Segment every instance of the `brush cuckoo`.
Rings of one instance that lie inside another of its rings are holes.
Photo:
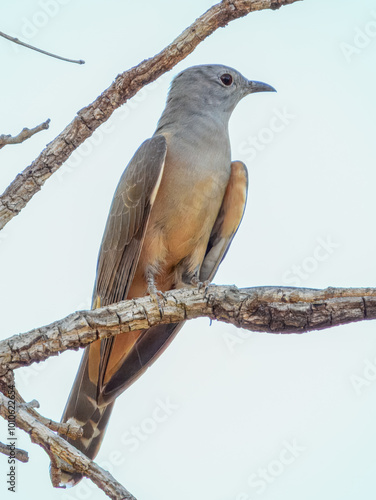
[[[243,97],[256,92],[275,91],[273,87],[261,82],[248,80],[232,68],[220,65],[203,65],[188,68],[176,76],[171,85],[166,105],[153,136],[141,145],[129,163],[120,180],[112,202],[99,253],[92,308],[96,308],[123,300],[151,294],[156,298],[161,292],[212,280],[232,241],[242,218],[247,198],[247,169],[241,161],[231,161],[228,122],[234,108]],[[86,348],[62,418],[63,423],[74,417],[83,428],[83,435],[80,439],[68,441],[90,458],[94,458],[98,452],[116,398],[148,368],[170,343],[181,327],[180,323],[152,327],[146,330],[135,331],[92,343]],[[80,474],[62,472],[62,483],[72,485],[79,481]]]

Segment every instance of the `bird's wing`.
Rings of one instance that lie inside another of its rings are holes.
[[[112,202],[99,254],[96,280],[93,297],[93,308],[99,307],[120,301],[126,298],[136,269],[152,206],[155,199],[163,172],[167,146],[165,136],[159,135],[145,141],[136,152],[121,177]],[[117,365],[119,358],[125,357],[134,344],[141,332],[132,332],[125,335],[120,335],[92,343],[86,349],[63,414],[63,421],[67,421],[70,417],[77,417],[80,422],[90,422],[93,427],[97,408],[96,403],[104,389],[105,381]],[[88,448],[83,444],[83,451],[88,454]]]
[[[224,258],[229,248],[242,219],[246,205],[248,188],[248,175],[246,165],[238,160],[231,163],[231,172],[230,176],[221,207],[211,233],[206,253],[200,272],[200,280],[204,282],[212,280],[220,264]]]
[[[93,299],[94,305],[105,305],[127,299],[129,288],[132,283],[139,258],[151,209],[161,181],[167,149],[167,144],[164,136],[158,135],[144,142],[135,154],[121,178],[113,200],[103,238],[98,261],[97,276]],[[109,395],[109,382],[118,376],[118,370],[143,332],[136,331],[103,340],[100,346],[100,360],[97,387],[97,400],[108,403],[114,398]],[[91,357],[96,365],[97,356]]]
[[[136,152],[121,177],[112,202],[99,254],[97,269],[97,274],[93,297],[93,308],[117,302],[125,299],[133,279],[143,242],[146,228],[153,203],[161,180],[167,148],[165,136],[158,135],[144,142]]]

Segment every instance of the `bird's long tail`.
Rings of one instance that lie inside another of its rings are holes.
[[[69,396],[61,421],[66,422],[73,417],[83,429],[83,435],[77,439],[66,438],[67,441],[83,453],[90,459],[94,459],[98,452],[103,439],[110,416],[114,405],[114,401],[107,405],[99,407],[97,403],[97,384],[92,381],[93,374],[89,373],[89,368],[96,365],[89,361],[95,354],[95,344],[101,341],[96,341],[85,349],[78,372]],[[62,471],[61,478],[61,483],[70,486],[75,485],[83,476],[79,473],[71,473]]]
[[[115,337],[119,342],[119,346],[114,343],[113,356],[116,369],[107,384],[109,398],[99,405],[98,384],[104,344],[105,340],[93,342],[86,348],[62,417],[62,422],[66,422],[73,417],[83,429],[83,437],[73,440],[68,437],[67,441],[86,455],[89,459],[94,459],[98,452],[103,439],[116,397],[141,376],[146,370],[160,355],[170,343],[183,325],[183,322],[176,324],[158,325],[145,330],[121,334]],[[81,473],[73,473],[62,470],[61,477],[61,485],[73,486],[79,482],[82,477]],[[129,338],[130,348],[125,352],[120,350],[123,334],[125,342]]]

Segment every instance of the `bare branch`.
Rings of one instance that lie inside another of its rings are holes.
[[[223,1],[213,6],[182,33],[169,45],[158,54],[119,75],[112,84],[92,103],[78,112],[73,120],[42,152],[37,159],[20,174],[15,179],[8,187],[0,198],[0,230],[4,227],[8,222],[24,208],[29,201],[41,188],[45,182],[69,157],[76,148],[92,135],[94,131],[112,115],[113,111],[119,107],[136,94],[140,89],[172,68],[191,53],[197,45],[219,28],[227,25],[230,21],[244,16],[253,11],[268,9],[277,9],[283,5],[291,4],[299,0],[221,0]]]
[[[163,313],[161,318],[158,306],[149,296],[122,302],[94,310],[77,312],[51,324],[10,338],[0,342],[0,376],[4,376],[10,370],[44,360],[67,350],[85,346],[95,340],[125,332],[142,329],[158,324],[173,323],[200,317],[207,317],[235,325],[251,331],[274,333],[301,333],[353,322],[376,318],[376,288],[330,288],[323,290],[281,287],[260,287],[241,289],[231,286],[219,286],[211,285],[206,292],[191,288],[174,290],[167,293]]]
[[[136,500],[122,485],[115,480],[111,474],[100,467],[72,446],[61,437],[55,434],[31,415],[26,407],[21,405],[16,405],[15,418],[16,426],[26,432],[30,435],[31,441],[39,445],[47,452],[54,464],[58,463],[56,457],[71,465],[76,471],[89,478],[111,498],[115,500]],[[4,395],[0,393],[0,415],[6,419],[9,399]]]
[[[62,57],[57,55],[38,48],[36,47],[21,41],[17,38],[8,35],[0,31],[0,36],[12,42],[30,49],[54,58],[64,61],[79,64],[81,65],[86,63],[82,60],[74,60]]]
[[[73,439],[77,439],[81,437],[83,433],[82,427],[76,422],[72,419],[65,423],[60,423],[44,417],[37,413],[37,419],[44,425],[51,430],[61,435],[65,435]],[[32,412],[29,413],[33,414]]]
[[[12,453],[14,453],[14,458],[21,462],[26,463],[29,461],[29,457],[27,452],[26,451],[21,449],[15,448]],[[10,455],[10,449],[9,445],[5,445],[4,443],[0,442],[0,453],[1,453],[9,457]]]
[[[50,419],[44,417],[38,413],[35,409],[40,407],[39,402],[35,400],[33,400],[27,404],[22,397],[16,389],[14,389],[18,406],[27,409],[30,415],[32,416],[42,424],[51,430],[57,432],[61,435],[65,435],[73,439],[76,439],[82,436],[83,432],[82,428],[75,420],[71,419],[67,422],[63,423],[54,421]]]
[[[18,135],[14,136],[4,134],[0,135],[0,149],[6,145],[13,144],[18,144],[23,142],[31,137],[35,134],[41,131],[49,128],[50,119],[47,119],[46,121],[31,129],[27,128],[23,128],[23,129]]]
[[[197,317],[206,317],[223,321],[248,330],[275,333],[300,333],[368,319],[376,319],[376,288],[330,288],[323,290],[280,287],[260,287],[241,289],[231,286],[220,286],[210,285],[206,291],[193,288],[174,290],[167,293],[161,318],[158,305],[150,296],[134,299],[91,311],[78,312],[52,324],[24,334],[14,336],[0,343],[0,375],[9,381],[13,380],[12,369],[39,361],[68,349],[86,346],[94,340],[163,323],[178,322]],[[133,499],[132,495],[110,475],[49,429],[51,422],[35,412],[34,407],[39,405],[34,401],[26,405],[16,391],[15,421],[17,426],[30,434],[31,440],[44,448],[52,460],[51,479],[56,487],[60,480],[60,469],[63,461],[63,468],[75,471],[88,477],[113,499]],[[9,399],[0,393],[0,414],[6,419]],[[55,430],[59,424],[53,423]]]

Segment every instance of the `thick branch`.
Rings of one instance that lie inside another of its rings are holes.
[[[0,32],[0,36],[10,41],[19,45],[30,49],[51,57],[64,61],[73,63],[80,64],[80,65],[85,63],[85,61],[81,60],[75,60],[66,58],[38,48],[36,47],[21,41],[17,38],[8,35],[2,32]]]
[[[113,111],[132,97],[144,86],[156,79],[190,54],[198,44],[220,27],[227,25],[230,21],[244,16],[251,12],[266,9],[276,9],[283,5],[294,3],[299,0],[224,0],[212,7],[200,17],[168,46],[155,56],[142,62],[136,66],[118,76],[110,87],[105,90],[95,101],[80,111],[73,120],[42,152],[36,160],[14,179],[0,198],[0,230],[4,227],[7,223],[25,207],[28,202],[41,188],[47,179],[68,159],[72,152],[90,136],[103,123],[112,115]]]
[[[26,407],[17,404],[16,411],[16,426],[29,434],[32,442],[39,444],[48,454],[54,463],[57,457],[71,465],[75,470],[89,478],[111,498],[115,500],[135,500],[133,496],[119,483],[115,480],[111,474],[97,465],[59,436],[55,434],[31,415]],[[9,399],[4,395],[0,393],[0,413],[6,420]]]
[[[207,317],[235,325],[251,331],[275,333],[300,333],[368,319],[376,319],[376,288],[347,289],[343,288],[330,288],[323,290],[280,287],[262,287],[239,289],[233,286],[219,286],[211,285],[206,292],[191,288],[174,290],[167,293],[162,318],[159,312],[158,306],[149,296],[116,304],[91,311],[77,312],[51,324],[10,338],[0,342],[0,376],[4,375],[10,370],[44,360],[67,350],[85,346],[95,340],[124,332],[141,329],[164,323],[173,323],[200,317]]]
[[[47,119],[46,121],[31,129],[27,128],[23,128],[23,129],[18,135],[14,136],[4,134],[0,135],[0,149],[6,145],[13,144],[18,144],[23,142],[31,137],[35,134],[41,131],[49,128],[50,119]]]

